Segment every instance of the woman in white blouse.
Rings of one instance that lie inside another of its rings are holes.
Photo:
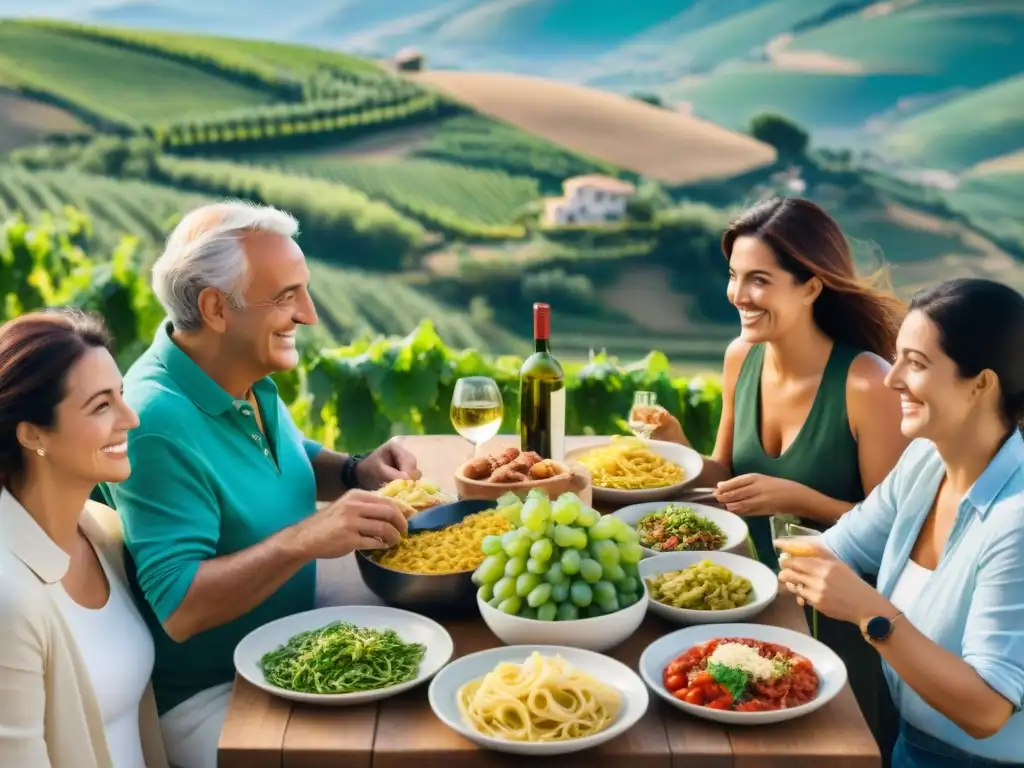
[[[83,314],[69,311],[26,314],[0,327],[0,765],[39,768],[168,768],[149,682],[153,664],[153,642],[131,598],[123,570],[122,547],[116,513],[87,499],[97,482],[119,482],[129,476],[126,435],[139,421],[121,397],[121,375],[109,350],[110,340],[102,324]]]

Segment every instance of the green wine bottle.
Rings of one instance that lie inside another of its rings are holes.
[[[523,364],[520,374],[520,431],[522,452],[533,451],[542,457],[559,461],[564,461],[565,413],[565,403],[566,393],[564,372],[557,359],[552,355],[550,347],[550,306],[545,303],[535,303],[533,308],[535,351]]]

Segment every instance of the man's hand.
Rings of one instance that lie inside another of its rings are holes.
[[[295,527],[295,533],[302,551],[310,560],[342,557],[356,550],[380,549],[395,546],[408,528],[406,517],[394,501],[370,492],[356,489],[348,492]]]
[[[419,479],[421,474],[417,467],[416,457],[395,438],[391,438],[357,465],[356,476],[360,488],[368,490],[376,490],[395,479]]]

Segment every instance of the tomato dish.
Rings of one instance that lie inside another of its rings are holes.
[[[689,649],[670,663],[663,672],[663,685],[673,696],[688,704],[738,712],[759,712],[791,708],[808,703],[816,697],[819,686],[819,677],[810,660],[784,646],[748,638],[717,638]]]

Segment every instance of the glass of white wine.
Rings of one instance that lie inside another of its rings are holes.
[[[656,393],[651,391],[637,390],[634,394],[634,399],[629,415],[628,423],[631,430],[636,437],[643,439],[649,439],[652,433],[656,430],[658,425],[655,423],[650,423],[637,416],[638,409],[654,407],[657,403]]]
[[[794,522],[794,517],[790,515],[773,515],[770,520],[773,542],[778,552],[778,541],[785,541],[790,552],[779,552],[779,562],[783,561],[792,554],[799,556],[813,556],[817,554],[819,544],[816,540],[821,536],[821,532]]]
[[[479,446],[490,440],[498,433],[503,419],[504,409],[500,388],[493,379],[486,377],[465,377],[456,381],[450,409],[450,416],[453,427],[464,438],[474,446],[474,456]]]

